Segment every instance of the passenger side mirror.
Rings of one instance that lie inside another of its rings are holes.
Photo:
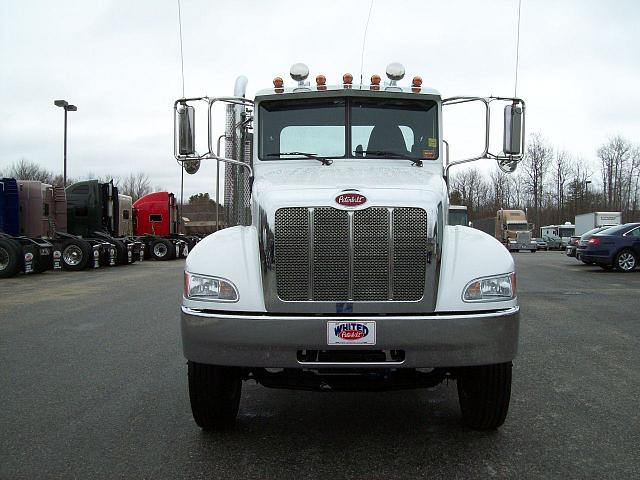
[[[521,105],[514,102],[512,105],[505,106],[504,111],[504,128],[503,151],[505,155],[519,156],[521,155],[522,135],[522,120],[523,110]]]
[[[184,104],[182,104],[176,109],[177,120],[178,152],[180,156],[189,156],[195,154],[195,107]]]

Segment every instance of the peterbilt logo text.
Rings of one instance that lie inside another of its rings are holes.
[[[357,193],[344,193],[346,194],[341,194],[336,197],[335,201],[340,205],[348,207],[354,207],[359,206],[366,203],[367,199],[365,196]]]
[[[334,329],[334,334],[338,337],[344,340],[357,340],[365,337],[369,334],[369,330],[367,326],[363,324],[359,323],[345,323],[337,325]]]

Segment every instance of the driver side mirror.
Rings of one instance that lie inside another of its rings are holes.
[[[195,154],[195,107],[184,104],[181,104],[176,111],[177,119],[178,153],[182,156],[189,156]]]
[[[515,156],[519,156],[523,153],[521,152],[522,138],[522,125],[523,109],[521,104],[514,103],[514,104],[505,106],[504,111],[504,128],[503,151],[505,155]]]

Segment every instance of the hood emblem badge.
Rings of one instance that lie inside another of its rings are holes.
[[[340,205],[346,207],[357,207],[367,202],[367,198],[363,195],[356,191],[346,191],[335,197],[335,202]]]

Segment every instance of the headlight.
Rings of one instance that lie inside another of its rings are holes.
[[[211,301],[233,302],[237,301],[239,297],[237,289],[233,283],[228,280],[220,278],[193,274],[185,271],[184,276],[184,296],[189,299]]]
[[[477,279],[469,283],[465,288],[463,294],[463,301],[468,302],[504,301],[513,299],[516,295],[516,277],[514,273],[503,275]]]

